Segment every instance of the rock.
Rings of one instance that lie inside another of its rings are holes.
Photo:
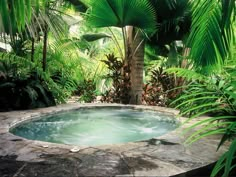
[[[70,148],[70,152],[75,153],[80,151],[80,148],[75,147],[71,149]]]

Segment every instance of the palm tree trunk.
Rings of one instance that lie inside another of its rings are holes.
[[[130,55],[131,51],[130,42],[128,38],[129,34],[128,35],[129,30],[126,30],[130,28],[128,27],[129,28],[124,27],[123,29],[122,27],[122,31],[124,43],[124,60],[122,72],[122,81],[123,79],[121,90],[121,94],[120,99],[122,104],[129,104],[130,100],[130,94],[131,82],[130,84],[131,66],[130,68],[131,59]]]
[[[31,62],[34,62],[34,58],[35,48],[35,39],[33,37],[31,41],[32,42],[31,51]]]
[[[48,29],[49,28],[45,27],[44,35],[44,39],[43,44],[44,42],[43,47],[43,60],[42,61],[43,71],[46,71],[47,59],[47,48],[48,34]]]
[[[132,32],[128,31],[129,37],[129,46],[131,46],[131,50],[132,52],[130,56],[129,54],[129,60],[131,60],[131,89],[130,94],[131,98],[130,100],[130,104],[135,104],[139,105],[142,104],[142,100],[143,84],[143,80],[144,60],[144,56],[145,46],[144,39],[141,32],[136,30],[137,29],[133,28]]]

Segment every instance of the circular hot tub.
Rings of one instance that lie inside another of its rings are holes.
[[[11,129],[10,132],[16,135],[27,139],[44,141],[48,142],[64,144],[83,145],[93,146],[98,145],[115,144],[129,142],[146,140],[163,135],[164,134],[177,128],[179,123],[174,116],[158,112],[157,111],[117,107],[105,107],[101,108],[83,108],[78,110],[74,110],[41,117],[35,120],[19,124]]]

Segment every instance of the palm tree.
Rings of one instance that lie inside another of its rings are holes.
[[[152,29],[151,32],[155,32],[157,25],[158,27],[158,32],[154,33],[153,37],[151,39],[154,43],[163,42],[167,43],[175,40],[181,38],[179,34],[185,34],[189,28],[189,24],[185,25],[186,18],[189,18],[189,0],[172,1],[168,0],[161,0],[135,1],[136,2],[125,0],[120,1],[112,0],[107,0],[103,1],[95,1],[90,4],[92,7],[92,11],[91,11],[88,19],[93,26],[98,27],[111,27],[109,26],[121,27],[123,32],[124,37],[125,49],[125,55],[124,59],[126,64],[131,68],[130,81],[131,79],[130,102],[128,103],[135,104],[142,104],[143,77],[144,57],[145,39],[142,30],[147,28]],[[162,39],[163,34],[167,34],[165,40]],[[142,7],[139,3],[143,3]],[[145,9],[143,5],[147,6]],[[134,3],[137,6],[133,6]],[[144,24],[145,20],[147,24]],[[147,18],[150,16],[152,18]],[[118,3],[114,5],[114,3]]]
[[[153,46],[163,46],[167,44],[171,44],[174,40],[181,40],[189,31],[191,22],[190,17],[191,14],[189,0],[180,0],[176,1],[168,0],[151,0],[150,2],[154,8],[157,17],[156,22],[158,25],[158,30],[154,34],[148,35],[150,36],[149,40],[146,40],[146,43]],[[135,51],[132,59],[131,68],[131,97],[130,104],[142,104],[143,78],[144,59],[145,45],[143,38],[140,34],[142,33],[136,33],[138,34],[133,42],[133,47]]]
[[[145,41],[143,35],[140,30],[139,30],[136,28],[129,28],[129,36],[130,46],[132,46],[130,49],[131,56],[128,57],[130,57],[131,65],[131,81],[130,100],[130,104],[142,104],[143,81],[144,61],[145,45]]]
[[[93,0],[88,4],[91,8],[90,13],[88,17],[88,21],[92,26],[97,27],[118,27],[122,29],[124,44],[124,54],[123,58],[127,69],[125,69],[123,74],[126,79],[131,81],[131,87],[130,94],[131,98],[129,103],[134,104],[141,104],[143,76],[143,72],[144,44],[144,39],[140,29],[156,29],[156,21],[155,12],[153,7],[148,0],[107,0],[97,1]],[[131,75],[129,71],[131,67]]]

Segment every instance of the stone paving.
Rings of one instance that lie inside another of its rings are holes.
[[[22,111],[4,112],[0,113],[0,177],[31,177],[35,176],[42,177],[66,177],[89,176],[182,176],[208,176],[212,165],[222,153],[226,151],[227,147],[223,147],[216,153],[217,145],[219,141],[219,137],[209,137],[201,140],[189,146],[184,145],[185,136],[181,135],[182,130],[186,127],[194,123],[193,121],[165,135],[144,141],[127,143],[114,145],[107,145],[90,147],[86,146],[77,146],[57,144],[52,143],[28,140],[9,133],[9,129],[21,122],[39,118],[40,116],[78,109],[88,107],[131,107],[135,109],[148,109],[160,111],[169,114],[177,115],[177,111],[171,109],[158,107],[136,106],[132,106],[113,104],[78,104],[74,103],[41,109]],[[182,122],[186,119],[184,118],[177,118]],[[71,151],[78,148],[78,152]]]

